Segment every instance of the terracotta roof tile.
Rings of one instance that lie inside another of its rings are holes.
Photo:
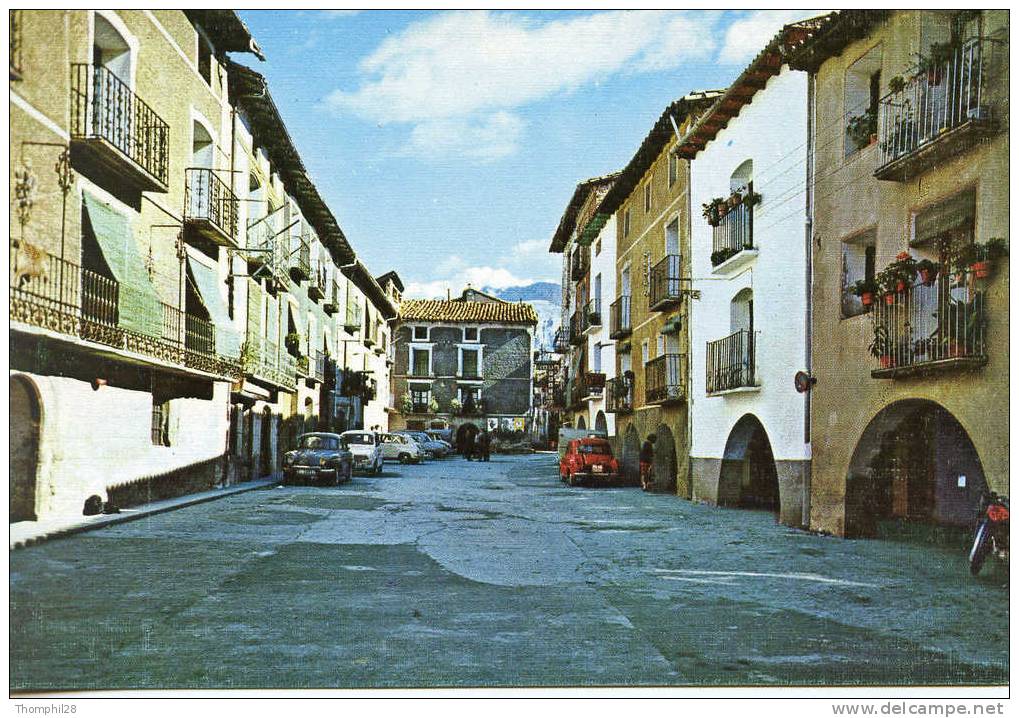
[[[534,308],[528,303],[492,302],[476,302],[457,300],[405,300],[400,307],[400,321],[426,321],[476,323],[537,324],[538,318]]]

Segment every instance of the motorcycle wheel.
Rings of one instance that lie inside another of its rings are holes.
[[[979,574],[991,548],[990,531],[990,527],[987,521],[983,520],[978,527],[969,556],[970,570],[971,575],[975,576]]]

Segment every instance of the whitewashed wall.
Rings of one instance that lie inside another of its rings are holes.
[[[609,338],[610,330],[610,305],[616,298],[616,222],[614,214],[607,222],[592,245],[591,284],[593,297],[595,276],[601,274],[602,299],[601,304],[601,329],[588,336],[588,356],[593,357],[596,351],[601,353],[601,371],[605,373],[607,382],[615,376],[615,354],[614,341]],[[615,436],[615,415],[606,411],[605,391],[601,399],[589,402],[588,427],[594,428],[598,411],[605,411],[608,436]],[[593,245],[601,241],[601,252],[595,256]],[[593,369],[593,361],[589,362]]]

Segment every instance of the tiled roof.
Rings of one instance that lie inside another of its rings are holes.
[[[805,32],[785,44],[790,66],[794,69],[815,72],[825,60],[840,53],[848,44],[866,35],[874,25],[885,20],[889,14],[889,10],[841,10],[800,24]]]
[[[491,302],[474,302],[458,300],[405,300],[400,307],[400,321],[423,321],[477,323],[537,324],[538,318],[534,309],[529,303]]]
[[[577,214],[589,195],[593,190],[598,192],[600,200],[612,185],[620,173],[616,172],[608,175],[591,178],[578,183],[556,230],[549,248],[549,253],[562,253],[577,225]]]

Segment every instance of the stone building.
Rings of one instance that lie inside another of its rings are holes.
[[[456,440],[483,429],[502,432],[524,432],[532,395],[532,346],[538,316],[530,304],[508,302],[468,287],[459,297],[449,300],[403,300],[394,333],[393,393],[397,412],[390,423],[397,428],[428,429],[451,429]]]
[[[385,337],[397,310],[355,254],[309,178],[261,75],[229,59],[226,53],[262,54],[233,11],[15,11],[11,12],[11,314],[11,521],[79,515],[89,495],[124,505],[272,473],[296,430],[335,421],[325,401],[331,377],[343,370],[341,339],[369,331]],[[354,307],[367,307],[375,323],[364,328]]]
[[[608,308],[609,337],[615,340],[615,378],[608,383],[608,410],[615,414],[616,450],[628,480],[637,482],[637,456],[641,442],[653,433],[657,437],[654,467],[654,489],[690,497],[689,464],[689,408],[688,319],[691,303],[689,174],[688,161],[674,155],[678,133],[684,133],[719,93],[713,91],[691,93],[666,107],[601,202],[594,216],[616,216],[616,293]]]
[[[970,526],[983,490],[1009,493],[1008,356],[1008,261],[991,253],[989,266],[978,263],[996,237],[1007,246],[1009,213],[1008,18],[1007,10],[836,12],[796,47],[791,64],[809,73],[815,131],[809,139],[815,162],[811,222],[812,272],[811,372],[816,381],[810,393],[813,470],[810,498],[810,528],[848,536],[870,536],[901,522]],[[872,281],[879,286],[867,297],[861,291]]]
[[[561,327],[568,328],[567,349],[563,361],[567,371],[564,392],[564,421],[572,427],[594,429],[615,436],[615,421],[605,402],[605,383],[615,377],[614,344],[609,337],[608,307],[615,295],[615,218],[610,214],[597,214],[597,209],[618,175],[588,179],[578,184],[553,237],[549,251],[563,255]]]

